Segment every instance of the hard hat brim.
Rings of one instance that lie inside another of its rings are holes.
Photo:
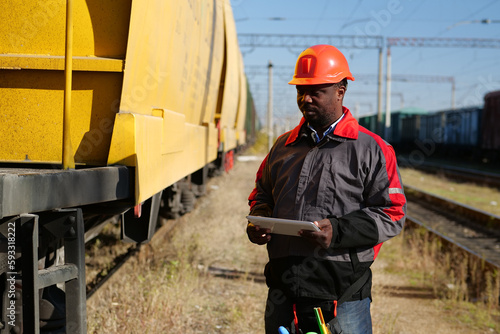
[[[341,81],[345,78],[352,81],[356,81],[355,80],[353,76],[347,76],[340,79],[341,80],[332,78],[330,79],[321,78],[301,77],[303,78],[298,77],[294,77],[291,81],[288,82],[288,84],[293,85],[314,85],[331,83],[332,84],[337,83]]]

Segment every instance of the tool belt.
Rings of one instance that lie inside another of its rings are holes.
[[[337,307],[349,299],[353,295],[361,289],[368,280],[370,276],[370,270],[366,270],[363,275],[350,286],[343,294],[338,300],[333,300],[333,308],[334,318],[326,324],[328,328],[332,334],[342,334],[343,332],[338,320],[337,315]],[[297,307],[295,303],[293,306],[294,318],[290,326],[289,334],[303,334],[299,327],[297,315]],[[317,305],[315,306],[321,307],[321,305]],[[306,307],[310,307],[309,305]]]

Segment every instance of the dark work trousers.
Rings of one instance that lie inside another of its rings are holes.
[[[372,334],[372,326],[370,308],[371,298],[366,298],[358,301],[345,302],[341,305],[337,307],[337,317],[343,332],[342,334]],[[289,329],[294,318],[293,307],[294,302],[287,298],[279,289],[269,289],[268,297],[266,305],[265,318],[265,324],[266,334],[277,334],[279,326],[283,326]],[[325,322],[329,322],[333,318],[334,306],[333,301],[323,301],[306,298],[296,302],[296,307],[299,327],[304,334],[310,332],[320,332],[314,311],[314,307],[321,307]]]

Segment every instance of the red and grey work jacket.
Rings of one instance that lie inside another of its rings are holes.
[[[267,285],[281,290],[291,297],[308,297],[335,300],[371,266],[383,242],[395,236],[402,230],[406,212],[406,201],[394,151],[391,146],[378,136],[359,125],[345,106],[344,116],[331,134],[327,135],[317,144],[313,141],[303,119],[297,127],[279,137],[258,170],[255,188],[249,196],[250,214],[280,218],[313,221],[329,218],[333,228],[333,237],[330,247],[326,250],[300,237],[273,234],[267,246],[269,261],[265,270]],[[371,297],[371,278],[362,289],[362,298]]]

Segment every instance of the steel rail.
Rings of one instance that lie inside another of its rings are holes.
[[[408,200],[408,213],[407,218],[409,223],[416,223],[447,242],[454,244],[472,255],[481,259],[484,263],[488,263],[491,268],[500,269],[500,247],[498,247],[500,240],[500,217],[490,213],[423,191],[414,187],[405,186],[405,190]]]
[[[500,188],[500,174],[469,168],[451,166],[430,162],[420,162],[417,164],[412,164],[404,159],[402,159],[398,162],[401,167],[412,168],[425,171],[438,172],[448,177],[460,180],[488,185],[493,187]]]
[[[429,232],[436,236],[445,243],[456,246],[472,256],[476,257],[483,261],[486,267],[489,267],[489,269],[500,270],[500,264],[493,262],[486,258],[482,255],[466,246],[462,244],[440,232],[427,225],[427,224],[412,216],[406,216],[406,224],[419,226],[426,229]]]
[[[113,260],[114,264],[112,268],[108,269],[109,268],[104,268],[97,276],[97,282],[90,283],[86,285],[86,299],[89,300],[94,294],[98,290],[131,258],[138,252],[140,251],[141,246],[140,242],[134,246],[129,247],[126,253],[116,256]],[[106,274],[103,273],[106,272]]]
[[[474,223],[484,228],[492,230],[500,231],[500,216],[457,202],[440,196],[429,193],[412,186],[406,185],[404,187],[407,194],[439,206],[462,217],[466,217],[473,220]]]

